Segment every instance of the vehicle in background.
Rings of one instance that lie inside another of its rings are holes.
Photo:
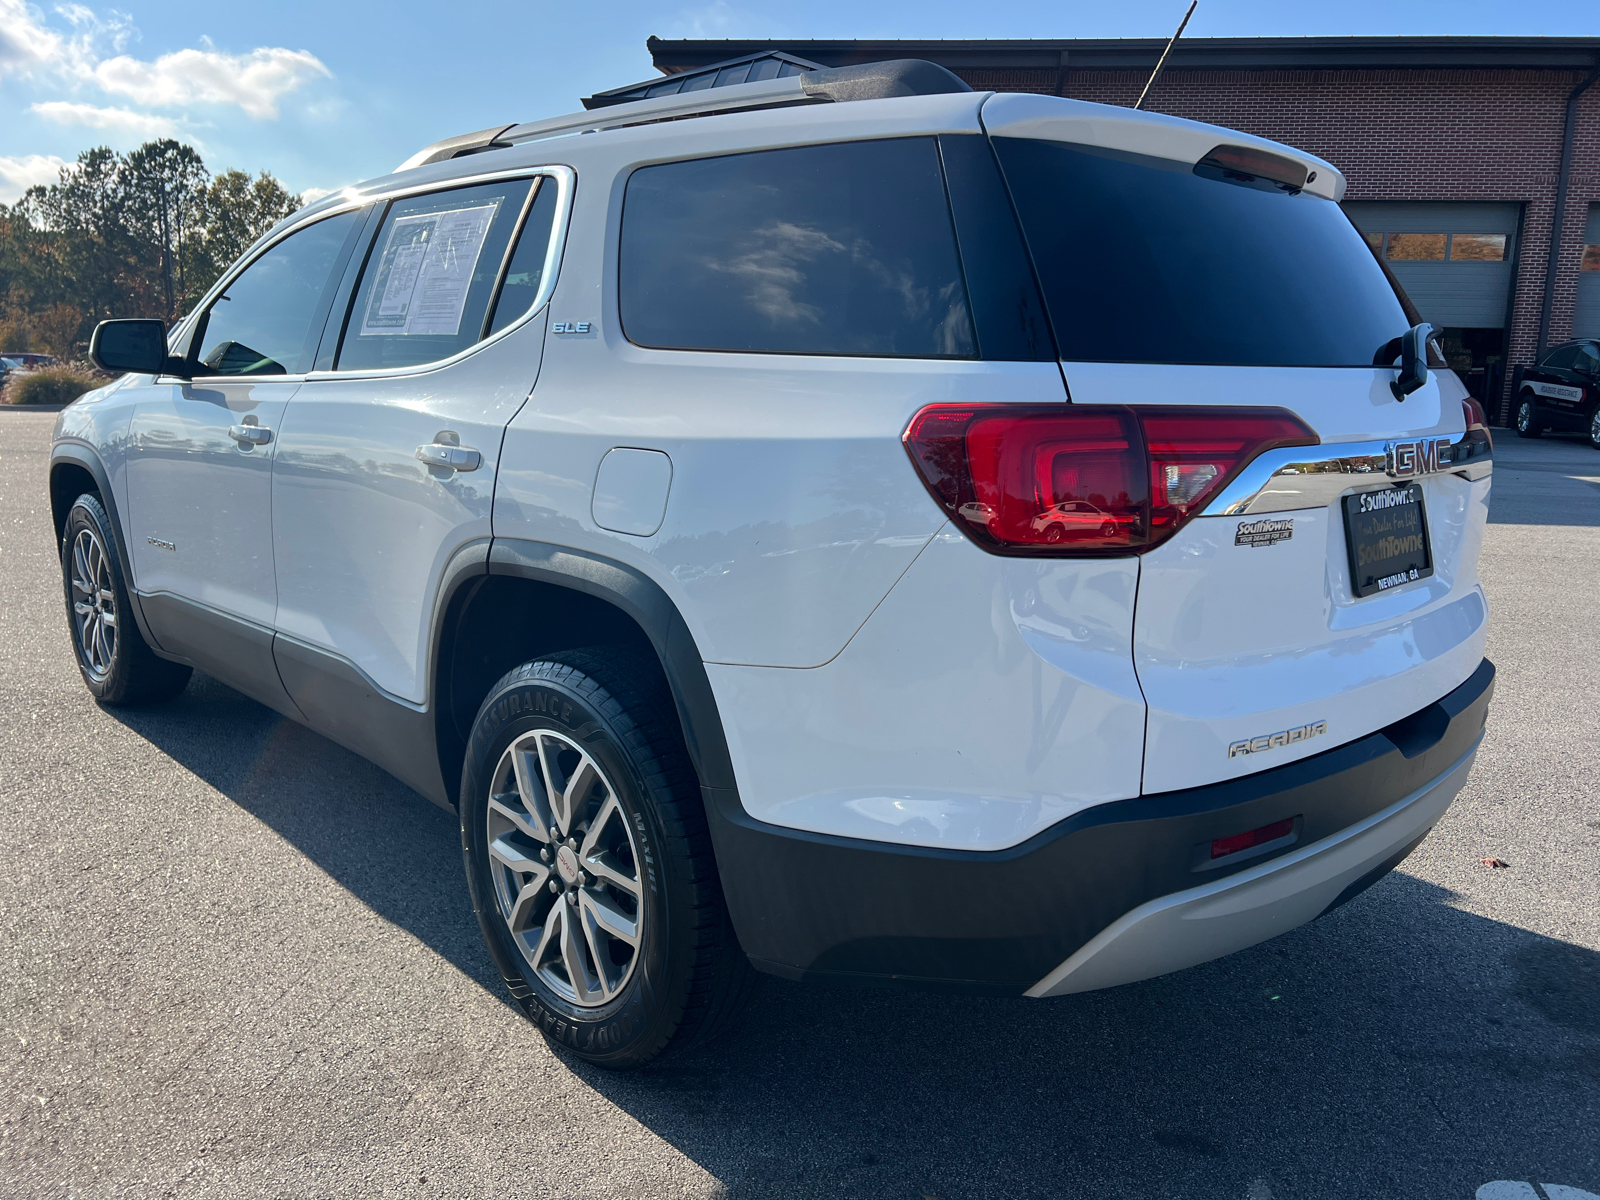
[[[1600,450],[1600,339],[1579,339],[1553,347],[1532,367],[1525,371],[1519,389],[1514,421],[1516,430],[1522,437],[1535,438],[1546,432],[1578,432],[1586,435],[1591,445]]]
[[[5,352],[1,357],[13,360],[28,368],[33,369],[52,366],[58,364],[55,356],[48,354],[33,352]]]

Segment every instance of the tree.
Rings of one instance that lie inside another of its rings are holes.
[[[170,322],[187,309],[190,298],[186,268],[192,257],[189,244],[198,236],[204,213],[208,173],[197,151],[170,138],[145,143],[124,160],[122,171],[126,207],[124,217],[132,234],[153,249],[160,265],[162,291],[165,304],[164,318]],[[139,257],[148,262],[148,253]]]
[[[260,236],[299,207],[299,200],[267,172],[254,177],[232,169],[212,178],[194,148],[163,138],[124,156],[104,147],[87,150],[61,171],[58,183],[31,188],[15,206],[0,205],[0,340],[12,351],[43,343],[60,356],[71,352],[86,324],[110,317],[155,317],[171,322],[189,310],[228,266]]]
[[[35,306],[72,298],[96,320],[111,316],[161,316],[149,269],[127,220],[128,190],[123,158],[102,146],[81,153],[76,163],[63,169],[58,184],[31,187],[16,207],[40,235],[34,248],[32,301]]]
[[[300,197],[287,192],[277,180],[265,171],[254,179],[244,171],[227,170],[214,177],[206,194],[205,252],[214,264],[218,275],[240,257],[246,249],[278,223],[301,207]]]
[[[41,350],[63,359],[70,357],[84,319],[80,310],[65,302],[58,302],[43,311],[29,315],[28,322],[31,339]]]

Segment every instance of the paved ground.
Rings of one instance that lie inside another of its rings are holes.
[[[1031,1197],[1428,1198],[1467,1200],[1489,1180],[1544,1181],[1600,1192],[1600,725],[1597,713],[1600,454],[1579,443],[1501,441],[1485,570],[1500,688],[1476,775],[1445,821],[1399,872],[1329,918],[1255,950],[1163,980],[1056,1002],[1001,1001],[805,988],[765,979],[743,1022],[718,1046],[662,1068],[617,1078],[559,1058],[503,999],[471,920],[452,820],[366,763],[203,678],[172,706],[124,715],[98,710],[79,685],[67,645],[43,492],[50,416],[0,411],[0,880],[0,1193],[8,1197],[127,1196],[865,1197],[1012,1200]]]

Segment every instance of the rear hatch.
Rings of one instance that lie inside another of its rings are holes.
[[[1251,774],[1357,739],[1422,709],[1468,678],[1482,660],[1487,611],[1476,568],[1487,512],[1489,443],[1458,380],[1443,369],[1402,399],[1393,389],[1401,340],[1416,316],[1337,204],[1344,182],[1328,163],[1216,127],[1048,98],[996,96],[983,114],[1033,255],[1074,405],[1214,407],[1218,430],[1250,409],[1284,409],[1305,427],[1304,444],[1267,450],[1243,465],[1221,454],[1215,467],[1205,465],[1204,440],[1171,446],[1166,481],[1186,504],[1166,537],[1141,556],[1134,643],[1136,671],[1149,708],[1143,790],[1161,792]],[[1158,485],[1165,435],[1146,434]]]

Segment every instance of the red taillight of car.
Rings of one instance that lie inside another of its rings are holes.
[[[1470,442],[1477,439],[1469,436],[1481,431],[1481,437],[1492,449],[1492,435],[1489,429],[1486,413],[1479,401],[1475,397],[1468,396],[1461,401]]]
[[[1277,409],[1063,405],[928,406],[915,414],[903,437],[907,452],[933,496],[969,537],[986,550],[1002,555],[1097,556],[1143,553],[1166,540],[1261,452],[1274,446],[1315,445],[1319,439],[1289,411]]]

